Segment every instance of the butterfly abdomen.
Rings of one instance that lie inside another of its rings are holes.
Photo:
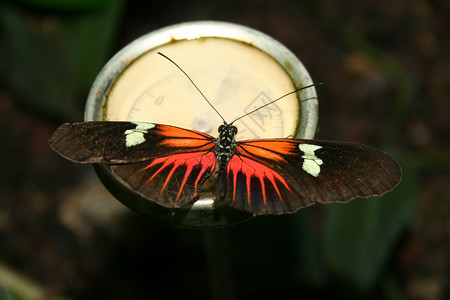
[[[220,199],[223,200],[227,191],[227,187],[226,170],[225,173],[224,173],[222,168],[220,168],[214,184],[214,195],[216,199]]]

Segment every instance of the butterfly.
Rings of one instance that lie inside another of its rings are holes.
[[[218,129],[218,138],[202,132],[168,125],[140,122],[104,121],[65,123],[54,132],[49,141],[51,148],[65,158],[78,163],[104,163],[131,188],[148,199],[168,208],[178,208],[195,202],[202,194],[207,192],[207,182],[211,182],[214,201],[223,201],[234,208],[249,212],[254,215],[295,213],[298,209],[317,203],[347,202],[356,197],[366,197],[383,194],[393,189],[401,180],[401,169],[397,162],[387,154],[373,148],[359,144],[331,141],[279,138],[236,141],[235,137],[239,129],[232,124],[253,111],[229,123],[225,122]],[[267,104],[281,100],[285,95]]]

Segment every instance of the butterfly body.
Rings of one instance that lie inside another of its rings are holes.
[[[52,148],[64,157],[79,163],[107,163],[112,171],[134,190],[148,199],[168,208],[182,207],[195,201],[205,192],[204,184],[207,179],[211,179],[213,183],[212,193],[215,201],[223,201],[234,208],[250,212],[255,215],[293,213],[299,209],[315,203],[346,202],[356,197],[365,197],[383,194],[397,185],[401,176],[401,170],[397,163],[385,153],[363,145],[328,141],[289,139],[265,139],[236,141],[237,128],[230,123],[219,126],[219,136],[216,138],[204,133],[168,125],[138,122],[82,122],[64,124],[56,130],[49,142]]]
[[[215,149],[215,154],[217,159],[218,169],[217,178],[214,185],[214,192],[215,198],[221,199],[225,196],[226,192],[226,185],[227,167],[229,162],[234,154],[235,149],[236,145],[235,136],[237,133],[237,127],[227,124],[223,124],[218,128],[219,136],[215,141],[216,146]]]

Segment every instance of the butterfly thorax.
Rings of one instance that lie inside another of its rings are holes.
[[[225,124],[220,126],[218,130],[219,132],[219,137],[215,141],[216,146],[215,151],[218,163],[220,167],[226,166],[228,162],[234,154],[235,144],[235,136],[237,133],[237,129],[234,125]]]

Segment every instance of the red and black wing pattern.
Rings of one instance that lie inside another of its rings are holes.
[[[173,208],[177,208],[196,201],[202,192],[200,187],[215,169],[216,161],[214,152],[196,152],[177,154],[156,158],[152,160],[131,164],[121,164],[111,165],[112,171],[125,181],[131,188],[153,201],[166,207]]]
[[[273,214],[292,213],[303,207],[316,203],[345,202],[357,197],[365,197],[383,194],[396,186],[401,178],[401,170],[397,162],[386,154],[370,147],[357,144],[327,141],[279,139],[270,139],[266,140],[252,140],[237,142],[236,153],[228,163],[227,192],[223,200],[233,207],[251,212],[256,215],[265,214]]]
[[[133,189],[155,202],[166,207],[180,207],[195,200],[199,195],[200,187],[215,169],[216,161],[214,153],[214,138],[204,133],[180,128],[174,126],[137,122],[81,122],[61,125],[50,138],[49,143],[54,150],[67,159],[80,163],[107,163],[116,174]]]

